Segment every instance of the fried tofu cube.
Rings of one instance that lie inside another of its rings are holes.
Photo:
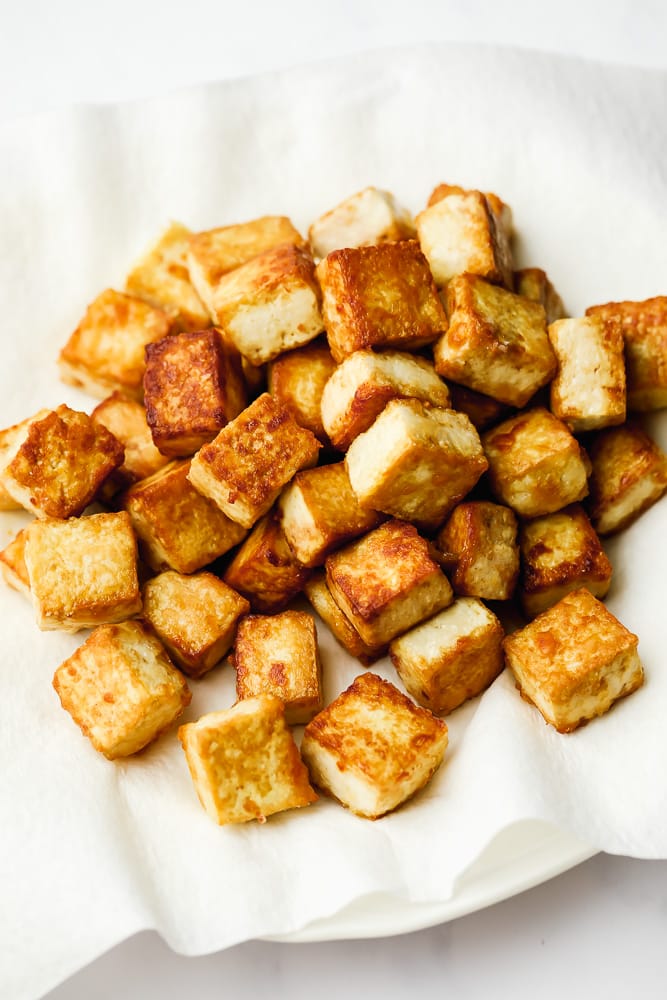
[[[507,239],[511,239],[513,232],[513,214],[510,206],[506,203],[496,194],[492,192],[485,192],[484,195],[491,211],[495,218],[496,224],[504,229]],[[432,191],[426,206],[430,207],[452,194],[466,194],[467,190],[460,186],[441,183]]]
[[[518,526],[516,516],[508,507],[485,501],[473,501],[459,504],[453,511],[437,537],[438,546],[444,551],[456,555],[456,564],[450,575],[453,588],[457,594],[489,600],[509,600],[514,593],[519,573],[519,548],[517,540]]]
[[[191,694],[183,677],[172,665],[161,644],[142,622],[132,621],[119,624],[99,625],[74,654],[62,663],[55,673],[53,683],[62,705],[98,751],[110,760],[135,754],[154,740],[178,718],[191,700]]]
[[[546,721],[562,733],[571,732],[579,726],[604,713],[620,698],[633,692],[643,684],[644,674],[637,650],[638,638],[624,626],[585,588],[571,592],[525,627],[504,639],[505,662],[512,671],[522,695],[536,706]]]
[[[467,700],[481,694],[501,672],[504,666],[502,643],[504,631],[498,619],[480,600],[470,597],[459,597],[448,608],[394,640],[390,645],[390,656],[400,678],[409,694],[421,705],[437,714],[449,714]]]
[[[171,324],[169,316],[161,310],[135,297],[107,289],[89,306],[83,319],[59,354],[59,370],[62,381],[83,389],[94,397],[103,398],[115,390],[120,390],[141,402],[143,391],[142,381],[145,368],[144,352],[146,345],[161,339],[170,333]]]
[[[321,445],[312,433],[295,422],[287,409],[265,392],[237,417],[223,428],[212,442],[203,446],[192,460],[189,476],[192,485],[205,496],[210,498],[229,518],[246,528],[252,527],[271,507],[283,488],[300,469],[315,465]]]
[[[368,350],[359,350],[350,355],[334,370],[321,395],[321,412],[323,425],[334,446],[344,452],[359,434],[367,430],[389,401],[398,398],[415,398],[446,409],[450,404],[449,391],[430,363],[425,359],[396,351],[378,353]]]
[[[283,491],[278,501],[283,531],[292,550],[301,564],[310,567],[322,565],[327,555],[338,547],[378,526],[384,518],[375,511],[361,507],[348,477],[345,464],[341,462],[299,472]]]
[[[121,444],[124,449],[124,462],[103,483],[99,494],[101,499],[108,500],[120,490],[128,487],[139,480],[146,478],[165,466],[170,460],[155,447],[147,421],[145,408],[135,400],[119,392],[114,392],[91,412],[91,420],[107,428]]]
[[[321,401],[325,387],[336,366],[327,344],[318,341],[285,353],[269,364],[268,371],[268,391],[276,400],[288,409],[297,423],[311,431],[324,446],[329,442],[323,423],[321,408]]]
[[[38,626],[42,630],[59,629],[73,631],[106,623],[117,623],[138,614],[142,606],[137,573],[137,543],[127,512],[99,514],[67,520],[36,520],[28,528],[24,554]]]
[[[308,723],[323,708],[322,673],[315,622],[311,614],[300,611],[287,611],[273,616],[249,615],[243,618],[239,624],[234,647],[233,660],[237,678],[236,689],[239,701],[265,694],[280,698],[285,706],[285,719],[290,726]]]
[[[428,711],[418,707],[392,684],[369,672],[360,676],[326,708],[309,723],[304,732],[301,751],[314,783],[359,816],[376,819],[395,809],[425,786],[442,762],[448,741],[447,725]]]
[[[122,495],[120,503],[130,516],[134,530],[139,538],[142,556],[151,568],[157,572],[170,569],[183,574],[195,572],[227,552],[241,541],[246,535],[245,529],[225,516],[214,503],[201,495],[188,481],[189,461],[170,463],[152,476],[138,482]]]
[[[532,267],[514,271],[514,292],[544,306],[547,324],[553,323],[566,317],[565,309],[561,298],[544,270]]]
[[[466,414],[475,428],[480,432],[503,419],[509,412],[509,407],[490,397],[453,382],[448,384],[451,408]]]
[[[7,428],[0,430],[0,471],[5,464],[5,456],[9,455],[11,450],[16,442],[23,439],[27,428],[31,422],[47,416],[50,411],[44,408],[35,415]],[[0,511],[22,510],[22,504],[18,503],[5,488],[0,480]]]
[[[53,411],[41,411],[32,419],[24,421],[10,448],[3,454],[0,469],[0,481],[9,494],[25,508],[39,517],[66,518],[80,515],[97,494],[107,477],[123,464],[124,447],[105,427],[95,422],[85,413],[73,410],[63,404]]]
[[[233,643],[238,620],[250,607],[248,601],[210,572],[202,572],[187,576],[171,571],[166,571],[149,580],[143,588],[143,617],[160,639],[174,663],[187,675],[198,678],[213,668],[229,651]]]
[[[336,249],[365,246],[386,242],[393,242],[413,237],[415,232],[413,221],[409,213],[399,205],[390,193],[370,186],[346,199],[314,222],[309,229],[309,240],[315,255],[321,259]]]
[[[30,597],[30,583],[27,568],[25,562],[25,547],[27,539],[27,527],[20,530],[14,538],[0,553],[0,571],[7,584],[14,589]]]
[[[334,251],[318,264],[316,271],[322,290],[322,311],[331,353],[337,363],[357,350],[393,348],[411,350],[432,343],[447,327],[447,320],[426,260],[415,240],[356,248],[349,248]]]
[[[494,495],[522,517],[535,517],[554,512],[585,497],[588,492],[587,477],[589,470],[585,453],[564,423],[543,408],[537,407],[517,415],[489,430],[482,436],[482,442],[489,464],[488,476]]]
[[[213,329],[175,334],[147,347],[144,392],[147,419],[155,445],[166,456],[185,457],[194,453],[203,444],[212,440],[223,426],[241,412],[246,402],[244,381],[238,355],[227,348],[218,330]]]
[[[452,588],[439,566],[430,555],[428,543],[418,533],[414,526],[402,521],[392,520],[328,557],[326,563],[327,582],[333,598],[368,645],[378,647],[449,605],[453,598]]]
[[[281,699],[268,695],[242,700],[229,709],[204,715],[197,722],[181,726],[178,733],[199,800],[210,817],[220,825],[255,820],[262,823],[272,814],[286,810],[310,805],[317,797],[309,782],[308,773],[286,722],[284,706]]]
[[[187,255],[190,244],[191,231],[180,223],[172,222],[164,231],[157,240],[135,264],[126,279],[125,289],[127,293],[163,310],[170,318],[174,332],[182,330],[202,330],[210,326],[209,315],[190,281],[187,265]]]
[[[451,509],[472,489],[488,466],[477,431],[465,415],[451,410],[434,407],[415,399],[396,399],[390,401],[369,429],[354,439],[347,452],[345,462],[351,485],[362,507],[368,507],[415,523],[426,530],[437,528]]]
[[[650,437],[639,427],[632,423],[600,432],[593,441],[590,452],[591,467],[589,511],[593,525],[598,534],[605,535],[616,532],[627,526],[659,499],[667,489],[667,457]]]
[[[304,592],[310,603],[323,622],[327,625],[334,637],[343,648],[367,667],[387,653],[387,645],[373,646],[366,644],[350,621],[337,605],[330,592],[326,582],[326,576],[324,572],[317,572],[304,585]]]
[[[623,423],[626,415],[626,379],[622,336],[620,325],[607,323],[597,316],[582,318],[561,319],[548,327],[548,335],[558,362],[558,369],[550,387],[550,404],[552,412],[576,433],[585,432]]]
[[[520,543],[522,566],[520,596],[521,604],[527,617],[532,618],[549,608],[571,591],[586,586],[596,598],[604,598],[609,590],[612,574],[612,566],[603,550],[599,539],[582,507],[577,503],[558,512],[524,522],[520,531]]]
[[[557,362],[547,335],[545,311],[542,306],[469,274],[463,274],[450,281],[447,290],[448,330],[434,346],[435,368],[439,375],[512,406],[523,407],[539,388],[547,384],[556,372]]]
[[[270,614],[280,611],[301,591],[311,572],[299,562],[292,551],[282,530],[277,512],[273,510],[256,524],[244,542],[239,548],[223,575],[224,581],[248,599],[254,612]]]

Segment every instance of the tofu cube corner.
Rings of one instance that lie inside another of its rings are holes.
[[[487,501],[472,501],[458,504],[437,536],[437,544],[443,552],[450,553],[457,559],[450,576],[455,593],[464,596],[481,598],[487,600],[508,600],[513,596],[519,573],[519,546],[517,540],[518,524],[516,516],[510,508]]]
[[[285,537],[277,512],[274,508],[256,524],[233,556],[223,575],[224,581],[247,598],[254,613],[274,614],[282,610],[302,589],[312,571],[298,561]]]

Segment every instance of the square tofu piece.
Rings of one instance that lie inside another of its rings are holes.
[[[35,415],[7,428],[0,430],[0,471],[6,463],[5,456],[9,455],[13,448],[15,443],[24,439],[26,430],[31,423],[48,415],[50,411],[46,409],[42,409]],[[0,511],[20,510],[23,506],[10,495],[0,481]]]
[[[447,385],[451,400],[450,404],[451,408],[466,414],[475,428],[480,432],[498,422],[509,414],[509,407],[490,397],[461,385],[452,382]]]
[[[309,782],[308,773],[285,720],[284,705],[280,699],[267,695],[238,702],[230,709],[204,715],[197,722],[181,726],[178,733],[200,802],[211,818],[220,825],[256,820],[262,824],[269,815],[286,810],[309,805],[318,798]]]
[[[437,542],[441,550],[456,555],[457,562],[451,574],[451,581],[455,593],[490,600],[509,600],[513,595],[519,572],[519,547],[517,541],[518,526],[516,516],[508,507],[485,501],[459,503],[438,535]]]
[[[400,678],[410,695],[421,705],[438,714],[449,714],[467,700],[481,694],[501,672],[504,666],[502,643],[504,631],[496,616],[479,600],[471,597],[456,598],[452,605],[430,619],[396,639],[390,645],[390,656]]]
[[[331,353],[338,364],[356,350],[392,348],[412,350],[433,342],[447,327],[447,320],[426,260],[415,240],[366,247],[335,250],[318,264],[316,273],[322,289],[322,311]]]
[[[585,587],[569,594],[526,626],[504,639],[505,661],[513,672],[522,695],[536,706],[546,721],[562,733],[569,732],[590,720],[605,713],[615,701],[641,687],[644,678],[642,666],[637,653],[638,639],[613,616]]]
[[[620,324],[624,342],[627,383],[627,401],[629,409],[635,411],[650,411],[667,407],[667,296],[658,296],[641,302],[628,301],[615,302],[589,307],[586,311],[586,316],[597,316],[612,326]]]
[[[234,649],[233,660],[237,678],[236,685],[237,697],[242,700],[265,694],[280,698],[285,706],[285,717],[288,724],[295,725],[308,723],[323,708],[322,674],[315,623],[311,614],[299,611],[287,611],[273,616],[250,615],[243,618],[238,627]]]
[[[450,604],[453,598],[452,588],[439,566],[430,556],[428,543],[417,532],[415,527],[402,521],[392,520],[382,525],[359,540],[328,557],[326,564],[327,582],[333,598],[369,646],[380,646]]]
[[[142,557],[155,572],[170,569],[183,574],[195,572],[230,550],[245,537],[246,530],[228,518],[209,500],[197,492],[187,478],[190,464],[188,461],[171,463],[153,475],[131,487],[119,500],[128,513],[141,544]]]
[[[322,258],[337,249],[366,246],[386,242],[400,241],[414,236],[415,230],[411,215],[398,204],[391,194],[371,186],[349,197],[315,221],[309,229],[309,239],[315,256]]]
[[[2,458],[0,481],[9,494],[25,508],[39,517],[66,518],[80,515],[97,494],[108,476],[123,464],[124,452],[122,444],[103,426],[95,422],[85,413],[73,410],[63,404],[54,411],[41,411],[33,419],[23,422],[20,432]]]
[[[210,441],[227,422],[237,416],[246,405],[245,388],[239,356],[226,347],[217,329],[176,334],[147,347],[144,381],[144,395],[147,418],[155,445],[166,456],[185,457],[194,453],[201,445]]]
[[[267,512],[283,488],[299,469],[315,465],[321,445],[310,431],[299,426],[286,408],[265,392],[223,429],[212,442],[202,447],[192,461],[189,478],[195,488],[213,501],[230,518],[248,529]]]
[[[431,363],[425,359],[396,351],[378,353],[368,350],[360,350],[350,355],[336,368],[325,387],[321,397],[321,411],[323,424],[334,446],[344,452],[357,436],[368,429],[389,401],[396,398],[415,398],[443,408],[450,406],[449,391]]]
[[[135,265],[126,279],[125,292],[163,310],[170,318],[173,330],[201,330],[210,326],[210,318],[190,280],[186,260],[192,234],[188,228],[173,221]]]
[[[143,591],[143,617],[159,637],[173,661],[189,676],[199,677],[214,667],[227,653],[232,646],[238,619],[249,610],[249,603],[226,584],[211,573],[203,572],[187,576],[168,571],[148,580]]]
[[[82,388],[94,397],[103,398],[115,390],[120,390],[138,400],[142,400],[143,388],[142,382],[145,366],[144,352],[146,345],[163,338],[170,332],[171,320],[165,312],[137,298],[108,289],[90,305],[83,319],[59,354],[59,370],[63,382]]]
[[[535,517],[554,512],[585,497],[588,492],[587,476],[589,471],[586,455],[565,424],[545,409],[539,407],[520,414],[498,425],[483,435],[482,442],[489,464],[489,480],[495,496],[523,517]]]
[[[305,728],[301,751],[314,783],[326,791],[357,815],[373,819],[379,818],[399,806],[425,786],[443,760],[448,740],[447,725],[424,709],[418,707],[392,684],[369,672],[360,676]]]
[[[322,572],[313,575],[304,585],[304,592],[310,603],[323,622],[328,626],[335,639],[342,645],[345,650],[367,667],[387,653],[387,645],[371,646],[366,644],[352,624],[333,599],[326,582],[326,575]]]
[[[99,626],[79,649],[56,670],[53,683],[62,705],[96,749],[110,759],[129,756],[141,750],[174,722],[190,702],[191,695],[184,678],[172,665],[161,644],[142,622],[133,621],[120,624]]]
[[[311,572],[297,560],[285,537],[276,511],[272,511],[258,522],[234,556],[224,574],[224,580],[248,599],[254,612],[270,614],[280,611],[301,591]]]
[[[329,442],[323,424],[321,409],[321,401],[325,387],[336,366],[326,342],[319,339],[315,342],[283,354],[272,362],[268,368],[268,391],[276,400],[288,409],[297,423],[311,431],[324,445]]]
[[[30,583],[27,568],[25,562],[25,547],[27,539],[27,527],[19,531],[15,537],[0,553],[0,571],[7,584],[14,589],[30,597]]]
[[[565,422],[575,434],[623,423],[626,415],[626,379],[622,337],[620,325],[607,323],[597,316],[585,318],[562,319],[548,326],[548,335],[558,362],[558,369],[550,387],[550,406],[554,415]]]
[[[513,214],[510,206],[506,203],[496,194],[492,192],[484,192],[490,210],[494,216],[497,225],[504,229],[507,239],[510,240],[513,234]],[[470,192],[460,186],[440,183],[433,191],[429,197],[426,207],[431,207],[452,194],[464,195]]]
[[[557,364],[547,333],[545,312],[542,306],[469,274],[463,274],[452,280],[447,288],[447,307],[449,318],[449,329],[434,346],[435,369],[444,377],[511,406],[523,407],[539,388],[547,384],[556,372]]]
[[[594,528],[602,536],[621,530],[657,501],[667,491],[667,457],[644,431],[633,423],[606,430],[594,438],[590,451],[592,466],[590,489],[589,511]]]
[[[278,502],[283,531],[288,542],[299,562],[310,567],[322,565],[327,555],[336,548],[378,526],[383,519],[382,515],[360,506],[343,462],[300,471],[283,491]]]
[[[42,630],[61,629],[72,631],[105,623],[117,623],[138,614],[142,606],[137,573],[137,544],[127,512],[99,514],[67,520],[34,521],[29,527],[25,549],[25,560],[38,625]]]
[[[514,272],[514,292],[542,305],[545,310],[547,325],[567,317],[562,300],[545,272],[538,268],[526,268]]]
[[[520,596],[522,607],[527,617],[532,618],[558,602],[568,592],[586,586],[597,599],[605,597],[609,589],[612,573],[612,567],[588,518],[580,504],[573,504],[560,511],[522,523],[520,534],[522,566]]]
[[[472,489],[488,466],[477,431],[465,415],[451,410],[434,407],[415,399],[398,399],[390,401],[368,431],[356,437],[348,449],[345,462],[351,485],[361,505],[410,521],[427,530],[437,528],[451,509]]]
[[[124,448],[124,463],[108,477],[103,484],[100,493],[101,499],[107,500],[117,492],[140,480],[148,477],[166,465],[169,459],[161,454],[155,446],[147,421],[145,408],[135,400],[119,392],[114,392],[91,412],[91,420],[105,427],[114,435]]]

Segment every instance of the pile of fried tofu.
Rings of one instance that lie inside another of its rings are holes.
[[[513,266],[511,209],[497,195],[441,183],[415,219],[389,194],[369,186],[313,222],[306,240],[287,217],[271,216],[197,233],[173,223],[130,272],[123,291],[105,290],[91,305],[58,356],[61,378],[101,401],[88,413],[61,404],[0,432],[0,510],[24,508],[35,517],[0,554],[5,581],[31,597],[39,629],[91,630],[82,645],[55,671],[53,683],[62,704],[96,749],[111,759],[136,753],[172,727],[190,703],[192,686],[212,669],[235,669],[237,702],[180,725],[178,732],[199,800],[216,823],[242,822],[315,802],[314,785],[362,817],[380,818],[421,790],[442,762],[449,734],[442,718],[485,690],[507,665],[522,695],[560,732],[568,732],[603,713],[644,681],[636,637],[603,605],[613,571],[599,539],[630,524],[667,491],[667,459],[641,425],[642,415],[667,406],[667,296],[593,306],[571,318],[544,270]],[[388,654],[396,673],[396,685],[366,669],[327,705],[326,674],[313,613],[364,669]],[[505,635],[515,605],[524,624]],[[299,748],[291,727],[306,726]]]

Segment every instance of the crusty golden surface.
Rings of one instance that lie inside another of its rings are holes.
[[[392,684],[369,672],[356,678],[352,685],[309,723],[304,732],[301,751],[314,782],[358,815],[375,819],[396,808],[426,785],[442,761],[448,740],[447,725],[426,710],[418,707]]]
[[[630,423],[619,427],[611,428],[601,432],[595,437],[590,448],[592,467],[590,482],[589,512],[596,531],[603,535],[615,532],[627,526],[661,497],[667,489],[667,457],[650,437],[637,425]]]
[[[350,621],[338,606],[332,597],[326,582],[326,576],[324,572],[317,572],[304,585],[304,592],[312,606],[324,623],[328,626],[334,637],[349,653],[359,659],[362,664],[368,666],[384,655],[387,650],[386,644],[379,646],[370,646],[365,643]]]
[[[97,750],[110,759],[131,755],[141,750],[174,722],[192,699],[184,677],[173,667],[160,643],[141,622],[133,621],[120,624],[99,626],[79,649],[56,670],[53,683],[64,708]]]
[[[351,196],[317,219],[309,228],[309,239],[315,256],[323,258],[335,249],[364,246],[407,239],[415,235],[414,225],[408,212],[399,206],[391,194],[371,186]]]
[[[326,559],[327,583],[334,599],[368,645],[379,646],[450,604],[453,596],[450,584],[430,554],[428,544],[418,533],[415,526],[393,519]]]
[[[585,587],[568,594],[552,607],[538,616],[528,625],[504,639],[504,648],[507,665],[511,668],[523,695],[535,704],[545,719],[560,732],[569,732],[586,722],[606,712],[617,699],[637,689],[643,682],[643,669],[637,653],[638,638],[618,621]]]
[[[140,480],[148,477],[166,465],[169,459],[158,451],[153,442],[144,407],[133,399],[117,391],[97,405],[91,414],[91,420],[104,426],[114,435],[124,448],[124,463],[108,477],[103,484],[100,493],[101,498],[107,500],[117,492]]]
[[[184,574],[196,571],[230,550],[245,537],[246,530],[225,516],[214,503],[197,492],[187,478],[190,465],[189,461],[171,462],[152,476],[137,483],[120,497],[121,504],[129,513],[133,527],[140,541],[143,558],[156,571],[171,569]]]
[[[484,430],[503,419],[509,412],[508,406],[498,401],[459,384],[451,382],[447,384],[451,400],[450,405],[452,409],[465,413],[478,431]]]
[[[236,672],[236,696],[241,700],[265,694],[279,697],[285,706],[285,718],[288,724],[297,725],[309,722],[323,707],[322,674],[316,629],[312,615],[299,611],[287,611],[274,615],[246,615],[239,624],[234,646],[233,661]]]
[[[7,585],[30,597],[30,583],[25,560],[25,546],[27,538],[27,528],[20,530],[12,540],[0,553],[0,571]]]
[[[320,446],[314,435],[294,421],[289,411],[265,392],[223,429],[212,442],[202,447],[192,461],[189,478],[195,488],[213,501],[228,517],[247,528],[251,527],[263,514],[267,513],[283,487],[299,469],[315,464]]]
[[[450,575],[453,588],[457,594],[489,600],[509,600],[513,595],[519,572],[519,547],[517,541],[517,518],[508,507],[485,501],[472,501],[459,504],[453,511],[436,538],[441,551],[453,553],[458,561]]]
[[[238,823],[254,820],[261,822],[274,813],[311,804],[318,799],[308,780],[308,774],[285,719],[283,703],[276,697],[264,695],[241,701],[229,709],[204,715],[197,722],[181,726],[178,733],[200,802],[211,818],[219,824]]]
[[[556,360],[547,335],[545,311],[542,306],[470,274],[462,274],[450,281],[447,287],[448,330],[434,345],[435,368],[439,375],[512,406],[523,407],[537,390],[550,381],[557,369]]]
[[[167,571],[149,580],[143,588],[143,617],[154,630],[164,645],[173,661],[189,676],[199,677],[214,667],[226,655],[233,643],[238,619],[249,610],[249,602],[211,572],[202,572],[187,576],[171,571]]]
[[[311,572],[296,559],[283,533],[278,516],[274,509],[258,522],[238,550],[224,573],[224,580],[249,600],[253,611],[269,614],[281,611],[289,601],[301,591]]]
[[[566,317],[566,313],[562,300],[544,270],[532,267],[514,271],[514,292],[542,305],[545,310],[547,325]]]
[[[66,520],[36,520],[28,527],[25,548],[25,562],[30,583],[30,590],[37,616],[37,624],[42,629],[62,629],[73,631],[99,624],[120,622],[140,612],[142,604],[137,574],[137,544],[127,512],[100,514]]]
[[[411,350],[432,342],[447,328],[447,320],[425,257],[414,240],[366,247],[335,250],[318,264],[316,271],[322,290],[322,311],[331,353],[338,363],[355,351],[366,348],[394,348]]]
[[[406,689],[418,703],[438,714],[446,714],[453,711],[465,701],[478,695],[488,687],[504,667],[502,644],[504,630],[496,617],[480,600],[470,597],[459,597],[448,608],[394,640],[390,645],[391,659]]]
[[[268,368],[268,390],[271,395],[288,409],[297,423],[311,431],[324,445],[329,441],[323,425],[321,410],[321,401],[324,389],[336,366],[326,342],[318,340],[312,343],[283,354],[272,362]]]
[[[626,416],[626,378],[622,336],[620,324],[607,323],[597,315],[583,318],[563,319],[549,325],[548,335],[558,362],[558,369],[550,387],[550,407],[555,416],[564,421],[575,434],[623,423]]]
[[[170,332],[170,318],[165,312],[137,298],[108,289],[90,305],[83,319],[58,356],[62,381],[82,388],[97,398],[103,398],[116,389],[121,390],[140,401],[142,397],[142,382],[145,365],[144,351],[147,344],[161,339]]]
[[[30,423],[47,416],[50,411],[44,408],[31,417],[7,428],[0,430],[0,471],[7,463],[7,458],[14,450],[18,441],[24,440],[26,429]],[[22,505],[12,497],[0,480],[0,511],[20,510]]]

